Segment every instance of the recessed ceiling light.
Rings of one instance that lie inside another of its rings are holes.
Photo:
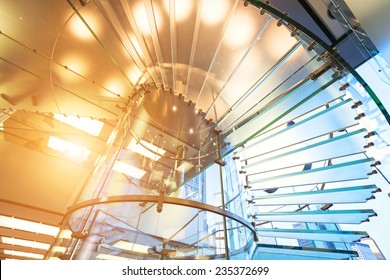
[[[113,167],[113,170],[127,175],[135,178],[140,179],[146,174],[146,171],[140,169],[120,161],[116,161]]]
[[[123,83],[117,80],[113,79],[112,80],[108,80],[104,85],[107,90],[111,92],[111,94],[107,97],[111,97],[113,96],[112,93],[113,93],[116,95],[120,95],[124,93],[125,89],[125,87]]]
[[[4,254],[8,255],[17,256],[25,257],[35,259],[43,259],[44,257],[44,255],[43,254],[39,254],[26,252],[20,251],[8,250],[4,250]]]
[[[59,238],[64,239],[71,239],[72,237],[72,231],[68,229],[64,229],[66,230],[62,230],[59,235]]]
[[[154,17],[153,22],[149,22],[149,20],[148,15],[146,11],[149,7],[145,7],[145,6],[142,2],[138,2],[130,9],[132,9],[133,15],[137,23],[137,25],[139,29],[143,34],[147,36],[151,35],[151,31],[150,24],[154,24],[155,25],[157,30],[161,30],[163,22],[164,22],[161,15],[161,11],[160,11],[158,6],[151,3],[153,10]]]
[[[97,120],[93,120],[90,118],[85,117],[69,116],[65,117],[64,115],[58,114],[54,114],[54,118],[60,121],[85,132],[92,135],[97,136],[99,135],[102,129],[104,124],[101,122]]]
[[[173,106],[172,109],[173,111],[177,111],[177,107],[175,106]]]
[[[74,15],[70,22],[70,27],[74,35],[81,39],[86,40],[91,40],[95,38],[86,25],[81,19],[80,17],[75,14]],[[95,34],[98,30],[98,26],[97,22],[94,18],[94,17],[84,14],[83,13],[83,17],[85,21],[86,21],[88,25],[93,31]]]
[[[215,25],[219,23],[224,19],[226,18],[226,14],[227,14],[230,8],[228,2],[229,4],[229,1],[223,0],[215,0],[211,1],[202,1],[201,14],[201,21],[208,25]]]
[[[177,166],[177,170],[182,173],[184,174],[185,173],[191,169],[193,166],[194,168],[194,165],[188,162],[184,161],[178,168]]]
[[[166,152],[165,150],[154,145],[141,139],[139,145],[135,139],[133,139],[127,148],[137,153],[156,161],[160,159],[161,158],[158,154],[164,155]]]
[[[50,248],[50,244],[38,242],[27,240],[15,238],[5,237],[1,237],[1,242],[7,244],[21,246],[40,249],[47,250]]]
[[[144,245],[130,242],[122,240],[119,241],[112,246],[125,250],[129,251],[133,251],[143,253],[148,253],[148,250],[149,246]]]
[[[60,229],[57,227],[40,223],[28,221],[12,217],[9,217],[0,215],[0,226],[3,227],[14,229],[31,232],[43,234],[52,236],[56,237]]]
[[[96,256],[96,259],[105,260],[128,260],[131,258],[127,258],[113,255],[105,254],[101,253]]]
[[[189,17],[193,7],[193,1],[185,1],[179,0],[181,1],[175,1],[165,0],[164,3],[164,7],[167,13],[171,15],[171,10],[174,6],[175,14],[175,20],[178,21],[183,21]],[[173,7],[171,7],[171,3],[173,3]]]
[[[66,247],[58,246],[54,246],[52,250],[54,252],[65,253],[66,251]]]
[[[50,136],[49,139],[48,143],[48,147],[54,150],[58,151],[62,153],[69,153],[69,154],[72,158],[76,158],[82,160],[86,160],[90,152],[89,150],[72,143],[53,136]]]

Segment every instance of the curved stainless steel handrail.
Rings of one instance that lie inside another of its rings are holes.
[[[80,209],[92,206],[103,204],[119,203],[134,202],[152,202],[157,203],[159,200],[159,196],[149,195],[119,195],[115,196],[103,197],[87,200],[69,207],[65,215],[69,223],[69,219],[74,212]],[[254,236],[254,240],[257,241],[257,236],[256,231],[252,224],[243,218],[229,211],[207,204],[203,203],[179,198],[169,197],[164,196],[163,203],[182,206],[194,208],[203,210],[217,214],[233,220],[241,224],[246,227],[252,232]]]

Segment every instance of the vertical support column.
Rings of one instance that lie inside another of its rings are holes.
[[[222,167],[226,165],[226,162],[223,161],[221,157],[220,142],[220,138],[221,130],[216,129],[215,128],[213,132],[216,134],[217,158],[213,161],[219,165],[221,196],[222,207],[225,211],[225,203],[224,188],[223,171]],[[230,259],[229,248],[228,240],[227,225],[227,221],[225,216],[223,216],[223,223],[224,237],[225,249],[226,259],[228,260]]]
[[[201,211],[199,210],[198,209],[197,220],[197,254],[199,254],[199,253],[200,245],[199,247],[200,239],[200,215]],[[198,164],[195,166],[196,174],[198,175],[198,179],[200,175],[200,169],[201,171],[202,166],[200,163],[200,157],[198,160]],[[201,188],[203,188],[202,183],[199,179],[198,182],[198,201],[204,202],[200,200],[200,196],[202,195],[200,192]],[[200,151],[199,154],[200,156]],[[202,198],[203,200],[203,195]],[[203,193],[203,190],[202,191]]]
[[[186,153],[188,149],[187,147],[183,145],[179,145],[178,147],[177,145],[177,151],[176,155],[177,159],[175,163],[175,171],[176,175],[180,174],[180,176],[182,176],[179,172],[178,167],[182,164],[184,159],[186,155]],[[182,178],[177,178],[179,177],[175,176],[178,184],[179,185],[183,182]]]

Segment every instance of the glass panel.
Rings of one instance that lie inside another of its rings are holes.
[[[128,55],[133,59],[136,64],[136,67],[128,67],[126,72],[133,84],[138,84],[143,82],[142,75],[145,74],[151,77],[149,80],[153,80],[156,84],[162,84],[159,73],[153,64],[157,64],[156,54],[150,51],[152,44],[151,36],[143,36],[141,31],[146,31],[147,27],[147,18],[146,11],[143,11],[139,4],[132,10],[129,2],[121,0],[121,4],[116,2],[115,8],[109,1],[95,1],[96,4],[107,22],[111,24]],[[138,28],[137,21],[143,24],[142,28]],[[121,5],[122,14],[118,8]]]
[[[247,175],[254,173],[262,172],[276,169],[280,169],[291,166],[302,165],[309,163],[355,154],[364,151],[363,147],[367,141],[364,136],[367,132],[366,128],[357,131],[332,138],[291,151],[275,156],[264,159],[261,159],[245,166],[243,168]]]
[[[174,68],[173,66],[176,49],[175,43],[174,18],[174,14],[170,17],[171,9],[174,9],[174,1],[169,1],[165,2],[165,7],[163,7],[162,1],[139,1],[140,6],[145,5],[146,14],[148,19],[152,39],[154,46],[154,50],[157,54],[160,71],[163,81],[163,85],[165,89],[175,89],[174,80]],[[137,22],[138,26],[142,28],[142,24]],[[131,3],[136,3],[136,1],[128,1]],[[131,10],[135,10],[134,5]]]
[[[234,131],[229,137],[230,142],[234,145],[240,145],[244,143],[249,136],[253,136],[265,130],[276,122],[284,117],[314,97],[335,82],[335,79],[328,80],[327,83],[318,85],[315,82],[316,87],[312,90],[310,86],[313,82],[310,78],[305,78],[298,82],[282,93],[265,104],[263,106],[256,114],[256,116]]]
[[[108,87],[117,94],[125,95],[134,85],[127,75],[128,67],[135,65],[131,53],[128,52],[128,48],[120,38],[117,31],[113,29],[111,25],[107,24],[106,21],[99,8],[96,4],[87,5],[82,9],[78,9],[71,1],[67,0],[69,4],[75,11],[74,20],[80,23],[79,30],[86,30],[86,32],[91,39],[95,39],[94,43],[99,51],[99,52],[103,52],[103,56],[107,59],[107,65],[98,65],[107,71],[107,77],[102,77],[98,72],[100,68],[96,69],[96,80],[102,80],[106,81]],[[72,37],[61,36],[61,45],[65,44],[64,40],[70,40],[74,41],[74,37],[71,29],[67,35]],[[96,61],[96,54],[89,49],[85,52],[89,54],[89,61]],[[115,68],[119,74],[114,76],[111,72]],[[79,53],[79,44],[75,44],[72,48],[77,48],[77,53]],[[114,66],[111,69],[108,65]],[[121,80],[117,80],[120,76]]]
[[[26,108],[32,111],[36,111],[38,105],[42,111],[58,113],[60,108],[62,113],[71,114],[80,114],[84,116],[87,111],[89,115],[93,111],[98,110],[102,117],[112,118],[116,115],[114,106],[105,101],[119,101],[118,96],[109,91],[99,82],[93,84],[82,75],[81,70],[77,71],[74,63],[76,58],[79,67],[83,68],[85,61],[68,54],[60,54],[52,59],[31,50],[15,41],[0,37],[0,44],[6,48],[11,49],[16,52],[23,54],[16,56],[12,53],[6,53],[2,54],[2,60],[6,61],[12,61],[7,68],[7,77],[18,77],[13,79],[20,82],[20,86],[12,89],[11,102],[17,105],[22,105]],[[96,95],[87,99],[81,95],[85,92],[94,92]],[[72,86],[75,81],[80,82],[76,88]],[[44,71],[45,67],[50,68],[50,71]],[[73,106],[76,102],[79,106]],[[115,73],[115,69],[110,72]],[[85,112],[81,114],[79,110]]]
[[[226,65],[226,61],[216,61],[215,57],[222,45],[223,38],[227,35],[226,30],[230,24],[234,14],[238,11],[239,0],[234,1],[226,1],[222,4],[212,1],[201,1],[198,12],[198,20],[191,48],[189,69],[184,82],[185,92],[186,98],[195,102],[197,108],[201,108],[205,111],[208,103],[213,101],[209,99],[214,93],[212,87],[218,83],[219,73],[215,73],[210,70],[213,62]],[[215,76],[214,80],[206,79],[210,76]],[[181,2],[192,2],[190,1],[176,1],[176,3]],[[253,31],[248,33],[251,37]]]
[[[265,127],[284,113],[291,107],[291,103],[285,101],[291,99],[292,96],[297,100],[301,101],[302,99],[295,96],[300,93],[307,91],[303,91],[311,82],[311,80],[306,79],[299,82],[291,88],[280,94],[263,106],[260,113],[254,118],[247,122],[228,136],[227,138],[232,145],[234,146],[242,144],[246,139],[259,133]]]
[[[259,197],[255,197],[254,200],[260,205],[283,205],[290,204],[294,205],[301,204],[323,204],[330,203],[334,204],[339,203],[352,203],[365,202],[372,197],[372,193],[376,192],[379,189],[374,185],[365,186],[349,187],[336,189],[316,191],[302,192],[285,194],[266,196]]]
[[[250,176],[249,184],[254,188],[252,190],[259,189],[257,190],[279,187],[287,187],[325,183],[345,181],[351,180],[366,179],[371,169],[370,165],[374,162],[374,158],[368,158],[344,163],[336,164],[329,166],[308,170],[280,175],[276,176],[268,173],[263,173]]]
[[[259,58],[259,54],[246,60],[245,67],[241,67],[242,72],[237,74],[233,80],[235,84],[231,92],[236,91],[241,92],[242,96],[230,107],[230,109],[219,122],[219,125],[223,131],[227,131],[247,118],[254,115],[260,109],[295,84],[301,79],[307,76],[307,73],[319,67],[320,63],[313,59],[312,54],[306,52],[302,45],[302,41],[298,41],[282,56],[272,65],[264,65],[265,58],[269,59],[265,54],[263,58]],[[274,26],[270,25],[269,35],[267,44],[263,46],[259,45],[256,51],[261,53],[266,49],[272,49],[273,45],[280,43],[272,41],[275,38],[281,38],[273,35],[281,30]],[[241,82],[243,78],[258,72],[259,63],[255,62],[261,59],[263,67],[270,67],[266,72],[261,75],[254,76],[250,87]],[[292,73],[290,66],[293,64],[298,70]],[[306,90],[311,91],[310,84]],[[311,83],[314,91],[315,83]]]
[[[359,224],[369,219],[369,217],[377,215],[374,211],[369,209],[365,210],[341,210],[319,211],[312,211],[290,212],[283,212],[261,213],[256,213],[255,217],[257,221],[267,221],[290,222],[310,222],[329,223],[352,224]]]
[[[345,243],[354,242],[368,236],[368,232],[355,231],[317,230],[291,229],[258,229],[257,232],[259,236],[266,237],[287,238],[291,239],[295,239],[316,240],[330,242],[340,242]]]
[[[162,213],[157,213],[155,206],[151,208],[143,206],[139,203],[116,203],[108,205],[101,205],[95,206],[95,211],[90,214],[93,218],[88,228],[90,233],[88,237],[76,251],[77,259],[100,259],[99,254],[103,254],[134,259],[156,259],[165,258],[178,259],[182,258],[187,259],[200,257],[213,258],[223,258],[225,253],[225,247],[222,217],[213,213],[189,207],[164,204]],[[249,239],[245,237],[246,232],[241,232],[241,226],[233,223],[229,220],[228,226],[229,238],[233,238],[231,242],[241,240],[241,243],[235,243],[237,250],[245,247]],[[161,254],[162,249],[169,250],[166,256]],[[88,238],[95,241],[93,246],[88,244]],[[254,235],[248,235],[252,241]]]
[[[237,152],[238,155],[242,158],[249,158],[255,155],[262,154],[307,140],[352,126],[357,124],[359,122],[354,119],[356,116],[356,112],[350,108],[352,104],[352,99],[348,99],[318,113],[308,118],[273,134],[260,139]],[[236,130],[233,134],[228,137],[229,141],[233,144],[239,143],[244,140],[243,135],[252,135],[255,130],[255,127],[262,127],[261,124],[257,124],[258,117],[255,122],[250,122],[249,124],[255,125],[254,127],[244,126],[240,129]]]
[[[260,260],[260,259],[275,260],[299,259],[304,260],[322,260],[320,259],[328,260],[347,259],[357,255],[356,251],[336,250],[313,248],[308,248],[292,246],[271,245],[265,244],[258,244],[253,259]]]
[[[242,5],[238,5],[236,11],[232,17],[225,33],[226,35],[220,45],[212,60],[206,80],[201,93],[198,98],[198,106],[205,108],[205,118],[219,119],[219,116],[223,115],[243,93],[247,90],[248,84],[252,84],[252,80],[256,80],[263,70],[267,69],[268,64],[273,63],[273,60],[267,61],[263,61],[261,69],[255,61],[259,60],[260,55],[259,50],[265,50],[263,35],[266,36],[271,17],[261,17],[257,19],[255,24],[250,18],[256,16],[257,9],[246,9]],[[240,35],[236,32],[243,20],[248,23],[251,27],[241,33],[242,37],[240,41]],[[227,53],[232,53],[229,62],[225,59]],[[212,92],[206,94],[208,88],[212,88]],[[236,79],[240,79],[240,83],[235,82]],[[264,42],[270,42],[266,38]],[[244,70],[245,75],[241,75]],[[248,70],[253,68],[253,71]]]

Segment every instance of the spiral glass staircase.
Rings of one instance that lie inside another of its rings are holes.
[[[380,162],[369,153],[386,145],[374,123],[387,131],[390,118],[381,101],[346,59],[314,33],[266,1],[90,0],[38,1],[1,1],[4,8],[1,18],[1,127],[4,182],[1,193],[1,257],[61,259],[352,259],[358,255],[347,245],[370,235],[358,227],[378,214],[364,203],[389,185],[380,180]],[[24,250],[15,240],[34,242],[26,255],[18,254]],[[48,226],[52,233],[34,231],[35,222]],[[343,229],[344,225],[356,225],[354,230]],[[7,243],[5,238],[14,238],[14,244]],[[324,6],[335,12],[331,2]]]

